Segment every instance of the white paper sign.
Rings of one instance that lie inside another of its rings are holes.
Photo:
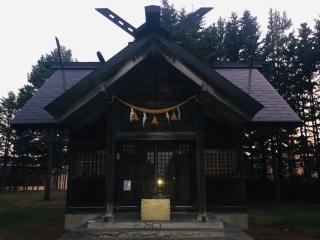
[[[124,180],[123,185],[123,191],[131,191],[131,180]]]

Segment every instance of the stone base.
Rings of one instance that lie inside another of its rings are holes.
[[[91,231],[87,231],[69,232],[65,234],[57,240],[78,240],[99,239],[104,240],[108,239],[112,240],[117,239],[125,239],[129,240],[136,239],[152,239],[150,240],[159,239],[165,240],[168,239],[197,239],[201,240],[205,239],[218,240],[255,240],[239,230],[235,231],[225,230],[203,231],[189,231],[191,230],[175,231],[158,230],[154,231],[146,230],[135,231],[137,230],[125,231],[97,231],[99,230]]]
[[[197,222],[208,222],[209,220],[209,219],[208,215],[204,214],[199,214],[197,217]]]
[[[219,218],[225,222],[244,230],[248,229],[248,213],[215,213],[214,216],[218,218]]]
[[[203,222],[199,223],[194,221],[195,222],[190,221],[182,222],[158,221],[147,221],[125,222],[103,222],[95,221],[97,222],[91,221],[87,223],[87,229],[104,230],[108,231],[141,230],[153,230],[182,231],[187,230],[191,231],[202,230],[216,230],[223,229],[225,224],[220,220],[214,220],[216,221]]]
[[[65,230],[71,230],[75,229],[79,227],[83,224],[89,221],[90,220],[97,218],[100,214],[97,213],[93,214],[82,214],[76,213],[78,214],[73,214],[67,213],[69,214],[65,214]]]
[[[104,217],[103,215],[104,222],[113,222],[114,218],[113,215],[105,215]]]
[[[210,215],[210,220],[207,222],[196,222],[196,219],[182,222],[180,221],[175,222],[173,221],[151,221],[109,222],[103,222],[102,218],[91,221],[88,222],[87,227],[78,229],[65,233],[59,240],[69,240],[108,239],[162,239],[198,239],[227,240],[252,240],[254,239],[247,235],[238,228],[231,225],[225,226],[226,224],[221,220]]]
[[[210,221],[211,225],[215,218],[216,219],[220,219],[227,223],[232,225],[240,229],[248,229],[248,214],[246,213],[210,213],[206,215],[198,215],[197,217],[197,221],[200,222],[204,222],[204,220],[209,223]],[[90,221],[87,225],[91,225],[90,220],[97,219],[100,215],[100,220],[101,218],[101,213],[95,213],[87,214],[81,213],[71,214],[69,213],[65,215],[65,229],[68,230],[72,230],[79,227],[89,221]],[[103,222],[99,223],[95,221],[92,221],[93,225],[97,224],[98,225],[104,225],[98,227],[103,227],[108,226],[103,224]],[[131,223],[136,225],[136,221],[133,220]],[[112,223],[109,218],[107,222]]]

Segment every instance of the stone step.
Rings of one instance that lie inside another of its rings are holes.
[[[89,240],[112,239],[122,240],[137,239],[154,239],[152,240],[161,239],[196,239],[229,240],[252,240],[252,238],[240,231],[220,230],[216,230],[209,231],[191,231],[187,230],[183,231],[177,231],[157,230],[149,231],[145,230],[143,231],[133,231],[135,230],[127,231],[108,231],[90,230],[74,231],[64,234],[65,235],[58,240],[75,240],[73,239],[82,240]]]
[[[177,231],[181,230],[204,230],[223,229],[225,224],[221,221],[199,222],[173,222],[147,221],[125,222],[109,222],[91,221],[87,222],[87,229],[99,229],[103,230],[104,229],[109,231],[126,230],[169,230],[169,231],[173,230]]]

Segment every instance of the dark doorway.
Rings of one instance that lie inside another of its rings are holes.
[[[194,160],[194,147],[191,141],[124,141],[117,143],[116,152],[115,192],[115,202],[117,207],[130,206],[134,206],[139,207],[141,198],[149,198],[160,197],[171,198],[171,206],[187,206],[189,207],[193,205],[193,195],[195,182],[193,181],[195,173]]]

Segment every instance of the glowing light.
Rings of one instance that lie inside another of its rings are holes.
[[[164,180],[160,178],[158,178],[157,183],[159,187],[163,186],[164,184]]]

